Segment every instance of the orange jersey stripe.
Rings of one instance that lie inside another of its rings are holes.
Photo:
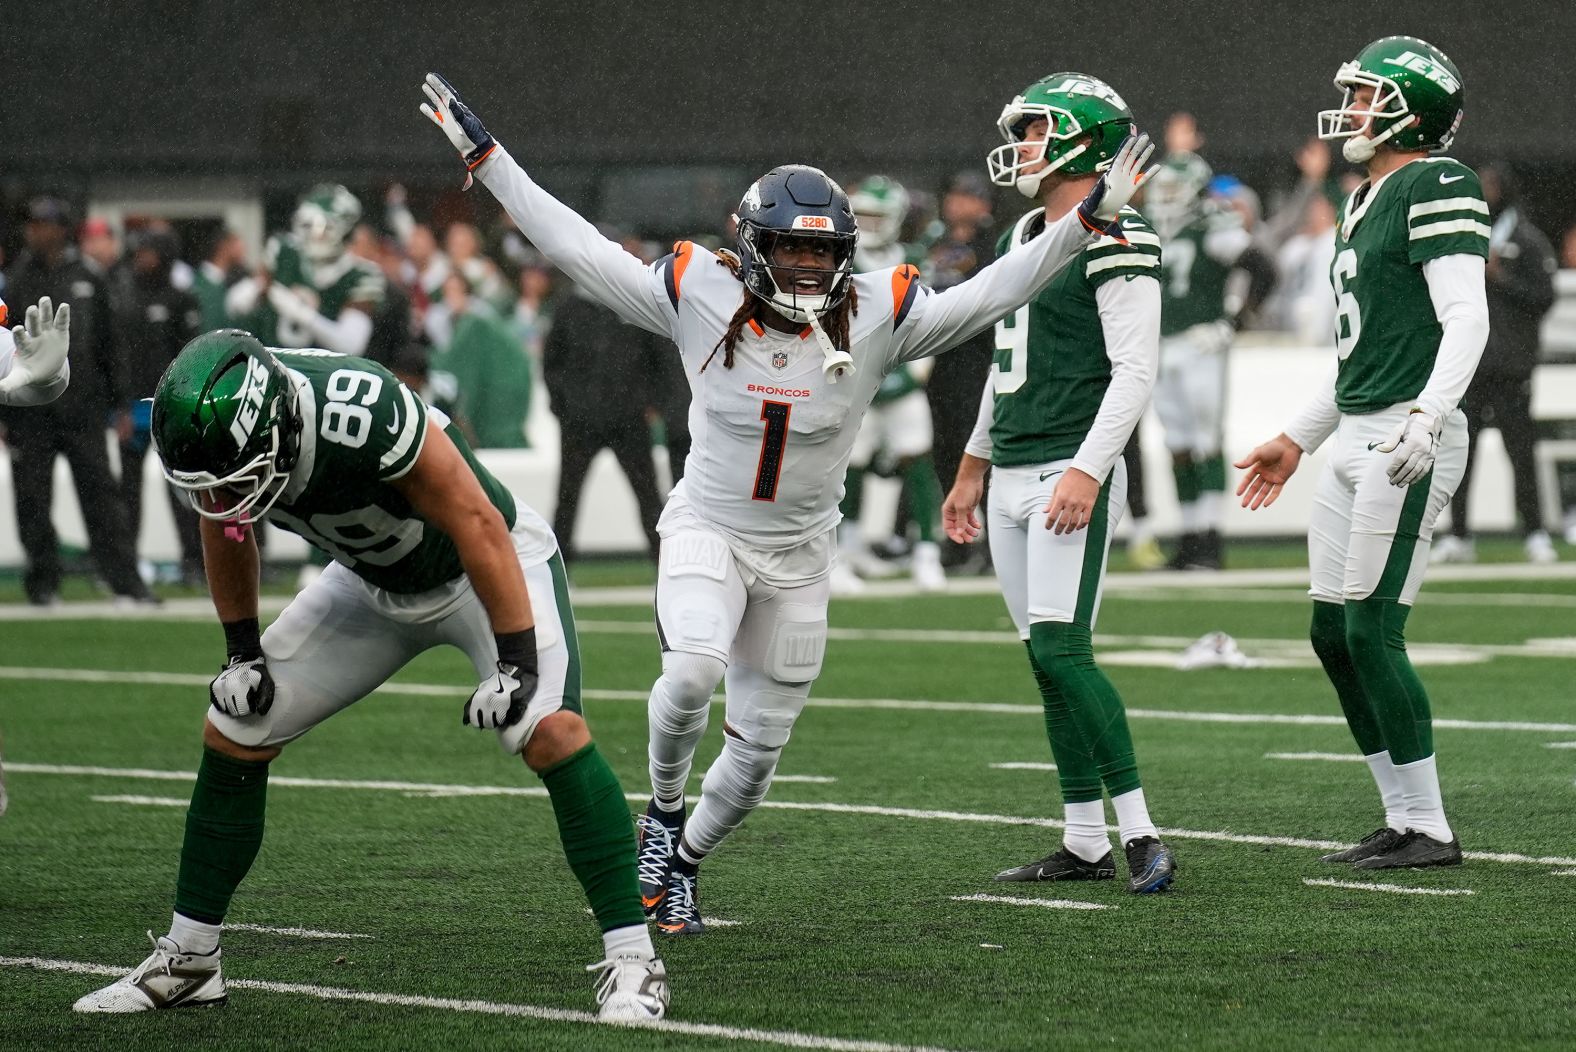
[[[675,242],[674,248],[673,275],[673,289],[675,301],[681,294],[681,284],[686,270],[693,256],[695,246],[693,242],[687,241]]]
[[[915,282],[919,279],[919,272],[914,266],[906,264],[895,268],[892,279],[893,307],[894,319],[900,314]]]

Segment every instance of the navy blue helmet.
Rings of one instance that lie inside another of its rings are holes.
[[[840,186],[819,169],[808,165],[783,165],[762,176],[746,192],[735,215],[737,248],[744,282],[751,292],[794,321],[806,322],[836,307],[849,293],[858,228],[848,197]],[[831,243],[834,265],[829,284],[824,269],[774,267],[771,263],[773,250],[781,237],[828,239]],[[787,275],[786,289],[778,279],[778,275]]]

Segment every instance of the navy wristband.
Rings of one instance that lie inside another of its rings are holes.
[[[535,627],[520,631],[507,633],[495,633],[495,640],[500,662],[512,665],[518,669],[536,674],[538,667]]]
[[[231,659],[251,660],[262,656],[259,620],[254,617],[231,622],[223,622],[222,626],[225,634],[227,657]]]

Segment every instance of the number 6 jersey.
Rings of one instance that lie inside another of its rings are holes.
[[[824,539],[837,524],[847,464],[860,422],[885,375],[903,363],[949,350],[985,329],[1037,293],[1092,240],[1075,215],[1070,213],[1027,246],[941,293],[922,286],[916,268],[905,265],[853,276],[858,308],[849,327],[854,373],[833,383],[822,373],[823,355],[810,331],[783,333],[751,323],[737,347],[733,369],[724,367],[722,353],[711,356],[747,291],[717,255],[691,242],[679,242],[670,255],[648,266],[601,236],[592,225],[541,189],[501,147],[479,175],[534,245],[587,292],[631,322],[676,342],[693,394],[689,420],[693,443],[684,474],[664,514],[664,528],[692,516],[758,556],[750,561],[767,581],[784,582],[826,572],[832,551]],[[605,376],[606,385],[634,382],[635,362],[628,376]]]

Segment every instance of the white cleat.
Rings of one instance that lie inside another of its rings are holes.
[[[1559,556],[1548,533],[1542,530],[1538,530],[1528,535],[1524,545],[1527,561],[1536,564],[1551,564],[1559,561]]]
[[[934,542],[922,542],[916,544],[912,557],[911,572],[914,583],[921,592],[943,592],[947,586],[947,580],[941,561],[939,545]]]
[[[840,553],[834,562],[830,574],[830,591],[833,596],[845,597],[862,595],[866,589],[865,583],[843,559]]]
[[[1453,535],[1447,535],[1442,538],[1436,539],[1430,554],[1430,563],[1435,564],[1464,564],[1475,563],[1477,559],[1474,540]]]
[[[219,949],[205,956],[183,952],[168,936],[155,938],[149,933],[155,948],[153,953],[128,975],[107,986],[82,997],[73,1004],[73,1011],[85,1013],[125,1013],[204,1005],[218,1005],[227,1002],[227,991],[222,975]]]
[[[669,1001],[669,989],[665,968],[660,958],[646,957],[640,954],[621,954],[586,967],[588,972],[599,973],[596,992],[599,1019],[606,1022],[635,1023],[658,1020],[664,1017]]]
[[[1208,633],[1189,646],[1177,660],[1176,667],[1180,670],[1191,670],[1203,668],[1254,668],[1259,664],[1243,653],[1234,638],[1223,632],[1216,631]]]

